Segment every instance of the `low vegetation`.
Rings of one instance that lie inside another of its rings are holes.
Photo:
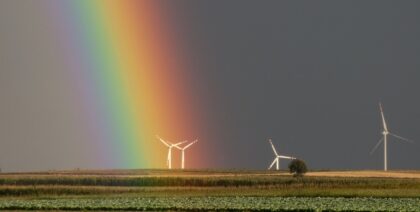
[[[305,162],[303,160],[297,159],[295,159],[291,161],[288,166],[289,170],[289,172],[295,176],[296,177],[301,177],[306,173],[308,169]]]

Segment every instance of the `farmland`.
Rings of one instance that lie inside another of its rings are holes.
[[[400,210],[412,211],[420,209],[420,172],[411,172],[341,171],[310,172],[305,178],[295,178],[284,172],[266,171],[249,171],[191,170],[187,171],[175,170],[171,171],[161,170],[135,170],[81,171],[59,171],[32,173],[16,173],[0,174],[0,209],[67,210],[219,210],[276,210],[280,211],[313,210],[333,210],[337,211],[348,210],[358,211],[369,210],[391,211]]]
[[[119,197],[117,198],[105,198],[65,199],[11,200],[0,200],[0,208],[7,209],[26,209],[41,210],[45,209],[58,210],[157,210],[260,210],[264,211],[275,210],[335,210],[340,211],[345,210],[376,211],[394,211],[399,210],[414,211],[419,209],[420,200],[415,198],[403,199],[356,198],[306,198],[284,197],[183,197],[137,198]]]

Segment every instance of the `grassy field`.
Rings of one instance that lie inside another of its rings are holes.
[[[195,170],[184,171],[178,170],[169,171],[165,170],[130,170],[78,171],[61,171],[30,173],[14,173],[0,174],[0,209],[71,210],[223,210],[274,210],[285,211],[312,210],[359,211],[368,210],[393,211],[397,210],[408,211],[420,211],[420,172],[412,171],[385,172],[375,171],[339,171],[312,172],[301,178],[295,178],[284,172],[269,171]]]

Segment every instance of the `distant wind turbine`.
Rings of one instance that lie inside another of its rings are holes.
[[[270,137],[269,142],[270,143],[274,153],[276,157],[275,158],[271,165],[270,165],[268,169],[270,170],[273,166],[275,163],[276,165],[276,170],[279,170],[279,162],[280,158],[284,159],[288,159],[292,160],[296,159],[296,158],[288,156],[279,155],[276,150],[272,142],[272,140]]]
[[[384,143],[384,171],[387,171],[388,169],[387,149],[387,139],[388,135],[390,135],[400,140],[408,142],[413,143],[413,141],[392,133],[388,131],[387,125],[386,122],[384,115],[384,111],[381,103],[379,103],[380,111],[382,120],[383,128],[382,135],[383,133],[383,138],[381,138],[371,151],[370,154],[373,154],[382,142]]]
[[[171,166],[172,159],[171,161],[172,153],[172,148],[174,147],[179,148],[179,144],[180,145],[187,142],[188,141],[184,141],[173,144],[162,139],[160,136],[156,135],[157,139],[161,141],[164,145],[168,147],[168,148],[167,165],[169,169],[172,169],[172,164]]]
[[[199,141],[197,140],[194,141],[185,146],[181,148],[182,147],[177,146],[175,147],[182,151],[182,161],[181,168],[184,169],[185,167],[185,150],[195,143]]]

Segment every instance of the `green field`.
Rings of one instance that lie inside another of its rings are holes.
[[[355,172],[346,172],[343,176],[306,176],[302,178],[295,178],[283,172],[265,171],[222,171],[200,170],[181,171],[151,170],[112,170],[110,171],[79,171],[0,174],[0,209],[35,210],[189,210],[193,211],[198,210],[208,211],[221,210],[303,211],[308,210],[323,211],[420,211],[420,181],[419,172],[399,172],[394,174],[406,174],[401,177],[347,177],[346,173],[353,176]],[[324,172],[328,175],[333,172]]]
[[[193,211],[200,210],[249,210],[272,211],[296,211],[313,210],[317,211],[324,210],[346,211],[350,210],[359,211],[414,211],[419,210],[420,200],[416,198],[406,198],[402,199],[396,198],[339,198],[323,197],[317,198],[299,197],[237,197],[233,196],[223,197],[210,197],[128,197],[71,199],[67,198],[61,199],[34,199],[0,200],[0,208],[5,209],[62,210],[162,210],[189,210]]]

